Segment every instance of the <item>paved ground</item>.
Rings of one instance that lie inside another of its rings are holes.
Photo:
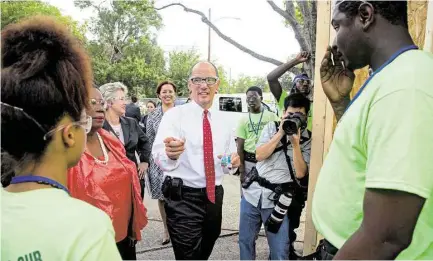
[[[239,178],[232,176],[226,176],[223,183],[225,191],[223,209],[222,233],[216,244],[210,259],[213,260],[239,260],[238,234],[240,193],[239,186]],[[137,258],[140,260],[174,260],[174,254],[171,245],[161,246],[163,227],[159,213],[157,201],[145,196],[145,204],[148,210],[149,223],[146,228],[142,231],[143,240],[137,244]],[[268,244],[262,230],[256,244],[257,260],[267,260],[268,254]],[[300,227],[297,231],[298,235],[298,242],[294,243],[298,253],[301,253],[302,247],[304,223],[302,217],[302,222]]]

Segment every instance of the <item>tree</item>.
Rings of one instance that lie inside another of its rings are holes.
[[[291,27],[295,34],[295,36],[302,50],[311,52],[313,58],[304,69],[308,74],[314,77],[314,59],[315,47],[316,29],[317,3],[313,0],[285,1],[283,9],[277,6],[272,0],[267,1],[271,8],[285,19],[287,25]],[[162,10],[169,7],[176,6],[183,7],[184,11],[193,13],[201,16],[202,21],[215,31],[216,34],[226,41],[243,51],[260,60],[274,64],[278,66],[282,64],[282,62],[272,58],[257,53],[234,40],[223,33],[213,24],[203,12],[189,8],[180,3],[172,3],[155,9],[158,10]],[[292,72],[296,74],[300,73],[299,68],[293,68]]]
[[[75,5],[82,9],[90,8],[96,11],[96,17],[90,24],[90,30],[96,38],[88,44],[88,49],[92,57],[96,84],[102,84],[113,81],[121,81],[127,86],[130,92],[140,96],[154,96],[155,88],[158,82],[164,78],[165,63],[164,58],[163,51],[157,44],[154,32],[161,28],[161,18],[154,9],[153,2],[148,0],[134,1],[120,1],[108,0],[99,2],[76,0]]]
[[[172,51],[169,53],[168,64],[169,67],[166,75],[169,80],[175,83],[177,87],[177,91],[179,96],[183,97],[189,95],[188,86],[188,79],[191,67],[200,60],[200,56],[196,49],[192,49],[185,51]]]
[[[131,43],[139,42],[143,36],[153,40],[152,29],[158,30],[161,26],[162,19],[154,9],[153,2],[148,0],[132,1],[121,1],[107,0],[98,2],[87,0],[74,0],[76,6],[82,9],[90,8],[96,11],[97,17],[90,24],[90,30],[96,37],[99,42],[106,44],[110,47],[110,58],[113,63],[121,58],[125,47]]]
[[[86,28],[86,24],[81,25],[76,21],[75,21],[69,16],[63,16],[58,8],[49,4],[40,1],[35,0],[31,1],[2,1],[1,6],[1,30],[8,24],[17,22],[22,19],[36,15],[45,15],[53,17],[62,23],[68,26],[68,27],[77,38],[81,40],[85,39]]]
[[[262,88],[264,92],[270,91],[269,90],[269,88],[266,77],[254,76],[240,75],[237,79],[232,81],[231,90],[230,94],[231,93],[245,93],[248,88],[254,86],[256,86]]]

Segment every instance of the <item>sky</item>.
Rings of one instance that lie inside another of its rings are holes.
[[[291,29],[286,27],[281,16],[272,10],[266,0],[155,0],[155,6],[160,7],[170,3],[179,2],[190,8],[196,9],[207,14],[210,7],[212,21],[221,31],[241,44],[260,54],[285,62],[289,56],[299,52],[299,46]],[[172,50],[188,50],[194,48],[199,51],[202,60],[206,60],[208,53],[208,26],[203,23],[198,15],[184,12],[182,7],[173,6],[158,12],[162,17],[164,26],[158,33],[158,43],[166,53]],[[218,65],[222,65],[227,72],[228,77],[235,78],[241,74],[253,76],[265,76],[277,66],[261,61],[243,52],[222,39],[212,31],[211,36],[211,60],[215,61]],[[74,6],[73,0],[44,0],[59,8],[63,14],[68,15],[80,22],[91,19],[94,14],[89,10],[80,10]],[[283,1],[276,0],[277,5]]]

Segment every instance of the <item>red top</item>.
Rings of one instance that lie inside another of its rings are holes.
[[[68,188],[72,196],[87,202],[107,213],[113,222],[115,233],[116,242],[123,240],[127,235],[129,220],[131,216],[131,210],[133,210],[133,232],[134,236],[137,240],[141,240],[141,235],[140,231],[147,225],[147,211],[143,204],[140,194],[140,185],[135,164],[127,158],[124,147],[120,141],[105,130],[102,129],[98,131],[104,143],[108,149],[109,160],[107,165],[97,164],[92,156],[87,151],[83,154],[78,164],[68,171]]]

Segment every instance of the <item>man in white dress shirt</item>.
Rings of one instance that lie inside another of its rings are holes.
[[[223,189],[221,185],[224,173],[221,161],[222,155],[231,155],[233,167],[239,167],[239,158],[236,152],[236,146],[232,132],[225,123],[224,116],[217,110],[211,108],[214,96],[219,86],[218,71],[212,63],[206,62],[199,62],[192,68],[188,84],[191,95],[191,102],[182,106],[175,107],[164,114],[152,148],[152,154],[155,160],[164,172],[164,183],[162,188],[165,199],[165,206],[167,217],[167,224],[176,259],[201,260],[208,259],[221,232]]]

